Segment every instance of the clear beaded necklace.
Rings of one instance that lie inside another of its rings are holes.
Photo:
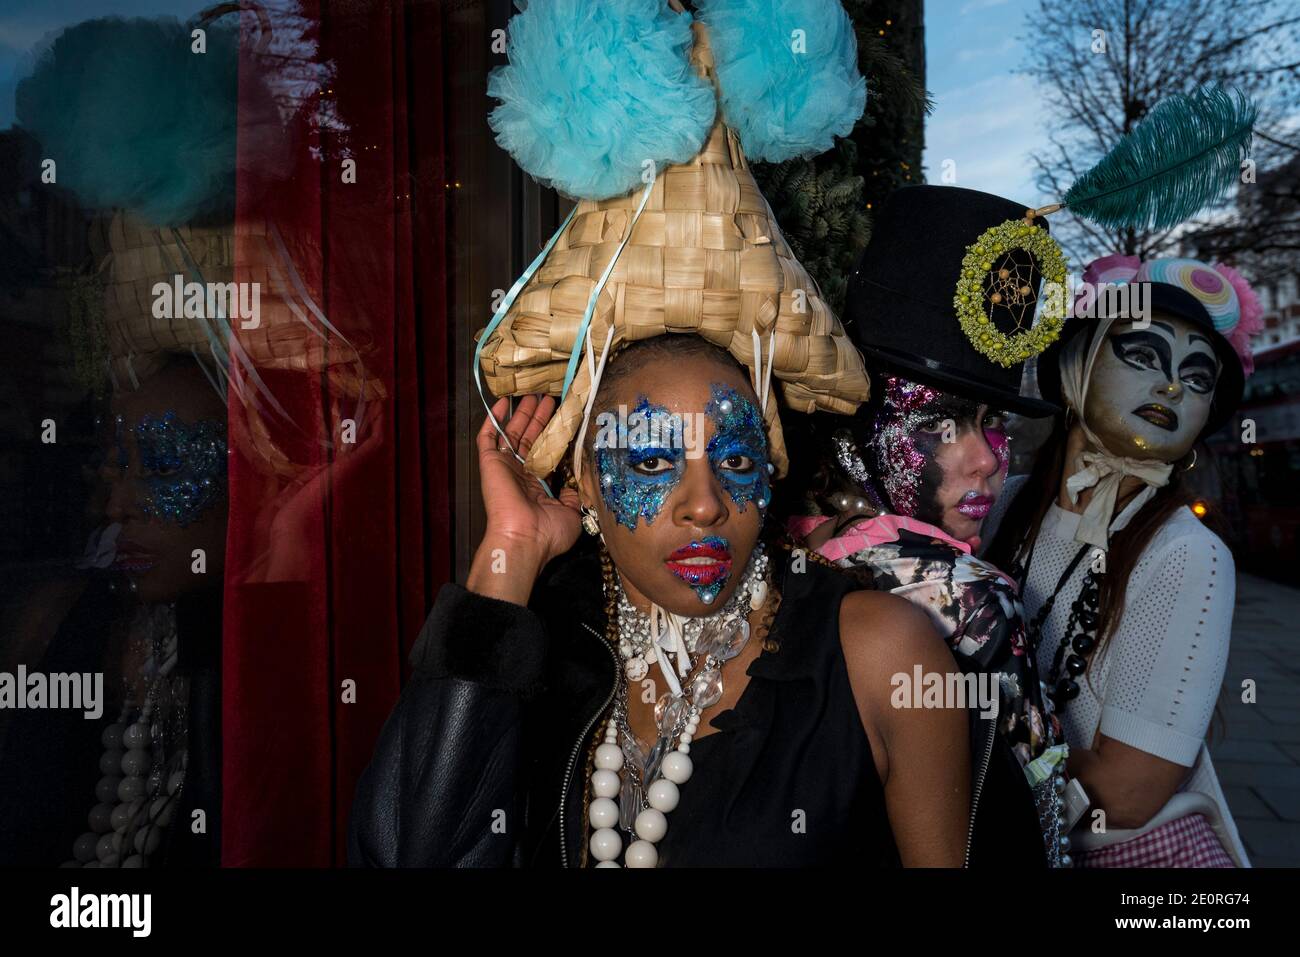
[[[767,557],[760,544],[751,556],[744,578],[727,604],[716,614],[703,618],[678,617],[653,604],[649,615],[638,611],[627,598],[616,575],[620,651],[625,663],[612,713],[605,727],[604,742],[596,748],[588,817],[592,832],[588,846],[599,867],[618,867],[621,854],[627,867],[654,868],[658,863],[657,845],[667,833],[667,814],[677,807],[680,789],[694,771],[689,749],[703,712],[723,698],[722,665],[742,651],[750,636],[749,613],[762,607],[768,598]],[[647,754],[628,724],[628,700],[631,682],[642,680],[653,663],[658,663],[670,689],[657,700],[654,715],[659,736]],[[632,840],[623,852],[624,833]]]
[[[631,681],[639,681],[646,677],[649,667],[666,656],[677,658],[677,669],[683,678],[689,671],[689,656],[695,654],[699,640],[706,628],[737,620],[747,620],[750,610],[760,608],[766,599],[768,558],[761,543],[755,547],[740,585],[722,609],[713,615],[696,618],[674,615],[654,605],[649,614],[639,611],[629,600],[617,576],[619,652],[624,661],[625,675]],[[669,687],[678,690],[666,662],[661,662]]]

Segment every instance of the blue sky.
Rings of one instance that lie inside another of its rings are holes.
[[[1036,0],[925,0],[925,17],[927,84],[936,106],[927,123],[924,165],[927,181],[940,184],[943,160],[955,161],[956,185],[991,192],[1030,206],[1050,201],[1035,188],[1029,154],[1043,143],[1043,105],[1034,81],[1013,72],[1021,65],[1026,14],[1037,6]]]

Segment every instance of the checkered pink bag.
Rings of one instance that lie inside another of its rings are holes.
[[[1223,846],[1206,817],[1201,814],[1193,814],[1171,821],[1129,841],[1080,853],[1080,866],[1086,868],[1234,868],[1235,864]]]

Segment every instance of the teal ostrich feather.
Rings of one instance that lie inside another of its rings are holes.
[[[1241,161],[1249,152],[1257,108],[1242,92],[1212,85],[1189,95],[1175,95],[1161,102],[1100,161],[1075,182],[1061,202],[1073,212],[1106,228],[1168,229],[1189,218],[1205,206],[1221,198],[1239,175]]]

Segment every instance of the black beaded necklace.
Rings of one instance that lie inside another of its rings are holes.
[[[1078,696],[1080,689],[1077,680],[1086,671],[1090,654],[1096,647],[1095,631],[1099,622],[1099,573],[1090,566],[1079,594],[1072,603],[1065,628],[1065,636],[1057,648],[1048,675],[1048,693],[1058,714],[1062,712],[1067,703]],[[1031,653],[1036,655],[1041,636],[1041,630],[1061,591],[1092,546],[1084,544],[1060,577],[1054,590],[1027,626],[1027,636]],[[1017,577],[1023,584],[1027,581],[1028,566],[1028,562]]]

